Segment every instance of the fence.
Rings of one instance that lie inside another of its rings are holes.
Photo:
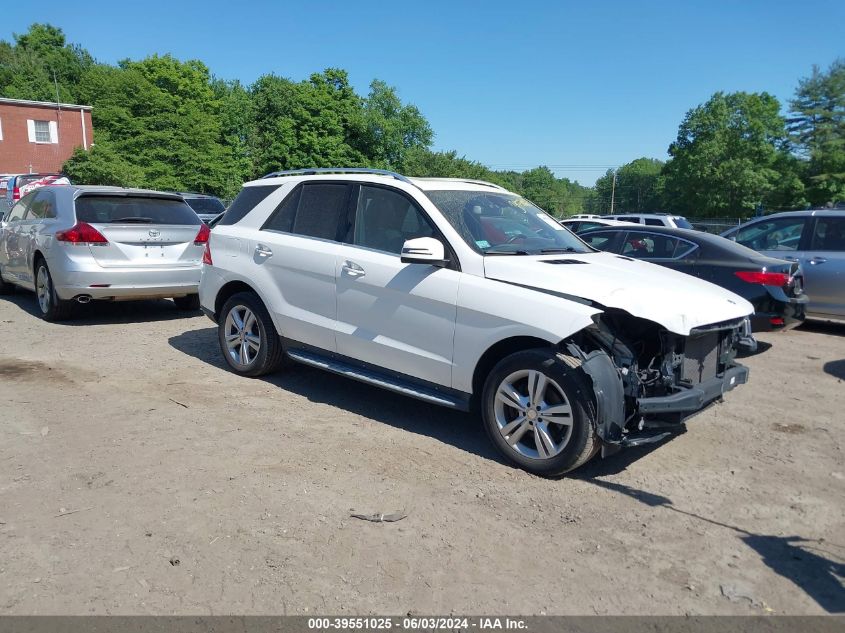
[[[699,219],[687,217],[687,219],[695,229],[710,233],[719,234],[741,224],[746,220],[742,218],[703,218]]]

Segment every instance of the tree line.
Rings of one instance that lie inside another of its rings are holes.
[[[826,72],[814,67],[811,77],[800,80],[789,114],[783,115],[777,98],[765,93],[716,93],[708,102],[690,110],[679,127],[677,139],[670,145],[668,162],[642,157],[606,174],[591,189],[556,175],[544,165],[523,172],[493,170],[454,151],[432,151],[434,130],[416,106],[402,101],[395,88],[375,79],[364,96],[356,93],[343,69],[330,68],[299,81],[271,74],[262,75],[251,85],[217,79],[200,60],[181,61],[169,55],[153,55],[141,60],[123,60],[114,65],[99,63],[83,47],[68,43],[61,29],[48,24],[33,24],[27,32],[0,43],[0,93],[1,97],[92,104],[96,143],[89,151],[77,150],[63,168],[75,182],[193,191],[233,198],[243,182],[282,169],[340,166],[393,169],[407,175],[473,178],[492,181],[523,195],[557,216],[586,212],[614,212],[663,211],[699,216],[748,214],[758,208],[777,209],[826,204],[845,199],[845,61],[837,60]]]

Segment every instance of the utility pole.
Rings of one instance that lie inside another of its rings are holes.
[[[612,188],[612,192],[610,208],[610,214],[614,214],[615,198],[615,193],[616,179],[617,175],[614,169],[613,175]]]

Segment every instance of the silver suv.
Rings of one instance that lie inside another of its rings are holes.
[[[203,250],[210,231],[179,195],[142,190],[110,187],[46,186],[26,195],[12,207],[8,215],[0,224],[0,293],[11,291],[13,284],[36,292],[40,311],[46,320],[58,320],[71,317],[75,303],[87,303],[93,299],[118,300],[171,297],[180,309],[195,310],[199,308],[198,288]]]
[[[770,256],[800,263],[803,270],[805,290],[810,300],[806,310],[806,316],[824,319],[845,320],[845,210],[834,209],[783,212],[754,219],[738,227],[725,231],[722,235],[743,245]]]

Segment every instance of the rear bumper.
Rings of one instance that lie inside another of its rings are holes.
[[[806,308],[809,300],[805,294],[799,297],[792,298],[788,301],[774,301],[764,308],[755,312],[751,317],[752,331],[757,332],[764,332],[778,330],[789,330],[803,323],[806,317]]]
[[[638,412],[644,416],[668,413],[691,413],[701,409],[735,387],[748,381],[749,369],[741,364],[735,364],[724,372],[723,376],[714,378],[691,387],[685,388],[671,395],[638,399]]]
[[[201,271],[200,267],[182,267],[178,268],[148,269],[109,269],[101,268],[95,271],[52,271],[55,288],[60,299],[69,300],[82,295],[88,295],[93,299],[134,299],[184,296],[197,293]]]

